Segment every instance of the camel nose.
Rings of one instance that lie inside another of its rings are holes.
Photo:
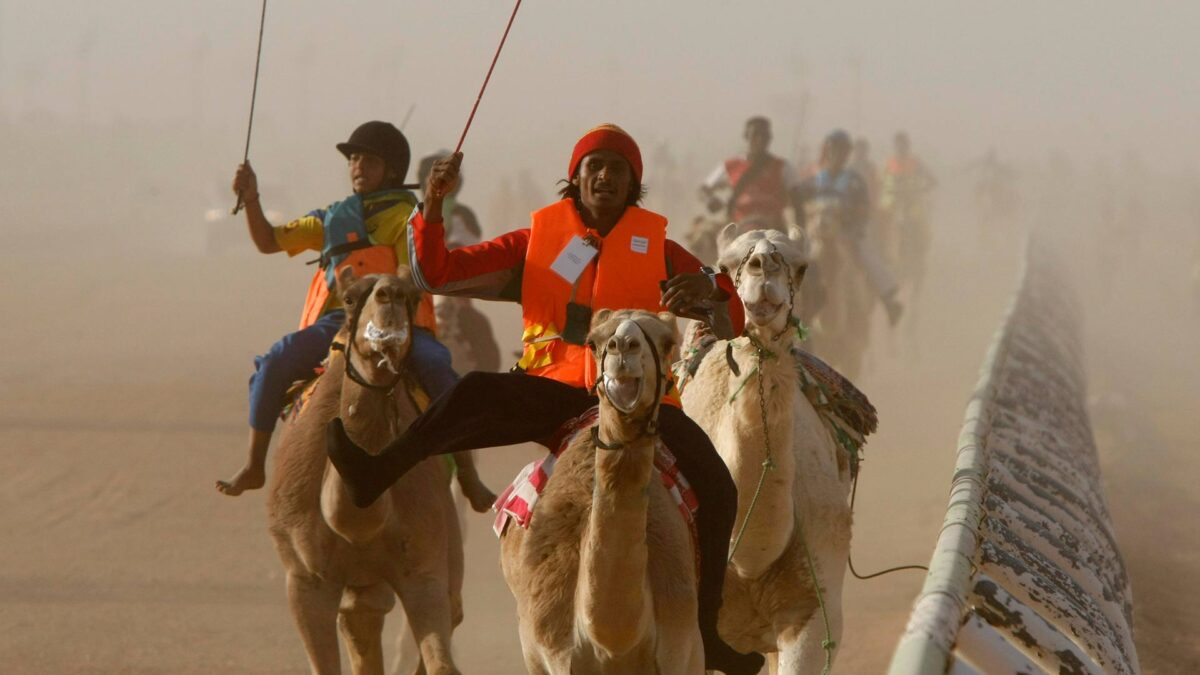
[[[764,252],[754,252],[747,261],[747,270],[753,274],[761,274],[773,272],[778,266],[772,255]]]
[[[640,348],[640,343],[628,336],[619,334],[611,337],[608,342],[606,347],[608,351],[622,354],[633,353],[637,352]]]

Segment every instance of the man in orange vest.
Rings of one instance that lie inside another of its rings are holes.
[[[291,257],[308,250],[320,251],[320,266],[312,280],[298,331],[288,334],[274,344],[266,354],[255,358],[256,369],[250,380],[250,435],[247,464],[229,481],[216,481],[217,490],[231,497],[265,485],[265,460],[276,421],[285,403],[286,392],[295,381],[309,379],[327,355],[333,339],[345,321],[345,314],[333,286],[338,271],[351,266],[358,275],[395,273],[399,263],[407,263],[407,223],[417,200],[404,184],[410,158],[408,142],[400,131],[388,122],[372,121],[358,127],[347,142],[336,145],[348,161],[353,195],[277,228],[266,219],[260,200],[255,173],[248,164],[239,165],[232,187],[243,199],[250,235],[259,251],[266,254],[286,251]],[[432,333],[435,325],[431,297],[425,296],[415,317],[409,365],[428,394],[433,398],[450,389],[459,378],[452,368],[450,354]],[[459,483],[477,511],[487,511],[494,497],[479,480],[469,453],[456,454]]]
[[[756,116],[746,121],[744,132],[747,150],[745,155],[728,159],[716,168],[701,187],[701,194],[706,199],[710,213],[724,212],[726,218],[740,224],[746,229],[773,229],[788,232],[785,209],[793,206],[797,224],[803,224],[803,213],[795,208],[793,193],[801,181],[796,169],[785,160],[770,153],[769,148],[772,139],[770,122],[766,117]],[[728,199],[718,198],[717,193],[729,189]]]
[[[895,211],[905,206],[904,202],[918,199],[937,186],[937,181],[926,167],[911,151],[911,142],[907,133],[899,130],[893,138],[894,154],[887,160],[884,171],[880,203],[881,208],[886,216],[893,219],[899,218]]]
[[[558,202],[532,213],[531,226],[476,245],[448,251],[444,243],[443,202],[457,180],[461,153],[438,163],[431,176],[423,209],[414,215],[408,237],[416,282],[430,292],[520,302],[524,317],[524,354],[512,373],[468,373],[447,395],[439,399],[396,441],[374,458],[352,444],[336,419],[330,429],[329,455],[360,506],[367,506],[412,466],[434,454],[548,439],[566,422],[597,403],[589,388],[596,378],[593,358],[584,343],[592,312],[603,308],[666,309],[682,316],[710,321],[719,337],[731,338],[742,330],[743,310],[730,278],[706,268],[680,245],[666,238],[666,218],[638,207],[643,195],[641,154],[635,140],[615,125],[603,125],[588,132],[575,145]],[[764,660],[759,654],[740,655],[720,639],[716,627],[729,543],[737,508],[736,488],[726,466],[701,428],[681,411],[676,397],[668,397],[660,411],[659,430],[703,504],[697,514],[701,563],[699,620],[708,668],[731,674],[750,675],[759,672]],[[559,262],[564,250],[585,254],[572,259],[583,262],[570,267]]]

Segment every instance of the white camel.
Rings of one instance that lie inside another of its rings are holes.
[[[719,236],[721,267],[733,275],[747,314],[745,335],[729,342],[701,336],[693,328],[685,342],[685,361],[681,363],[684,410],[708,433],[737,482],[739,497],[738,516],[720,623],[721,634],[736,650],[767,653],[771,673],[818,673],[835,654],[842,632],[841,592],[850,544],[851,514],[848,502],[852,476],[863,435],[874,430],[874,409],[850,384],[814,357],[799,350],[798,321],[793,317],[794,301],[808,261],[806,241],[794,241],[778,231],[755,230],[738,236],[732,223]]]

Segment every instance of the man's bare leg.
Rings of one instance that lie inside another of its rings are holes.
[[[453,454],[457,469],[457,479],[461,490],[470,503],[473,510],[480,513],[489,512],[497,497],[480,479],[474,461],[472,451],[464,451]]]
[[[272,433],[261,431],[251,428],[249,439],[249,450],[247,464],[228,481],[216,480],[216,489],[223,494],[230,496],[239,496],[243,491],[262,488],[265,483],[265,464]]]

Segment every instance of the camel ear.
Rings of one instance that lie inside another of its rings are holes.
[[[594,353],[596,352],[596,343],[605,337],[600,331],[611,317],[613,313],[613,310],[605,308],[596,311],[593,316],[591,325],[591,329],[585,341],[585,345]]]
[[[606,322],[612,315],[614,310],[606,308],[603,308],[596,311],[593,316],[591,323],[592,328],[596,328]]]
[[[411,268],[406,265],[398,265],[396,270],[395,275],[401,283],[403,293],[408,300],[415,302],[421,300],[422,292],[416,285]]]
[[[335,276],[335,290],[339,297],[344,297],[347,292],[352,286],[357,279],[352,265],[348,265],[338,270]]]
[[[721,229],[717,236],[717,247],[719,256],[723,254],[738,236],[739,227],[737,223],[731,222]]]

